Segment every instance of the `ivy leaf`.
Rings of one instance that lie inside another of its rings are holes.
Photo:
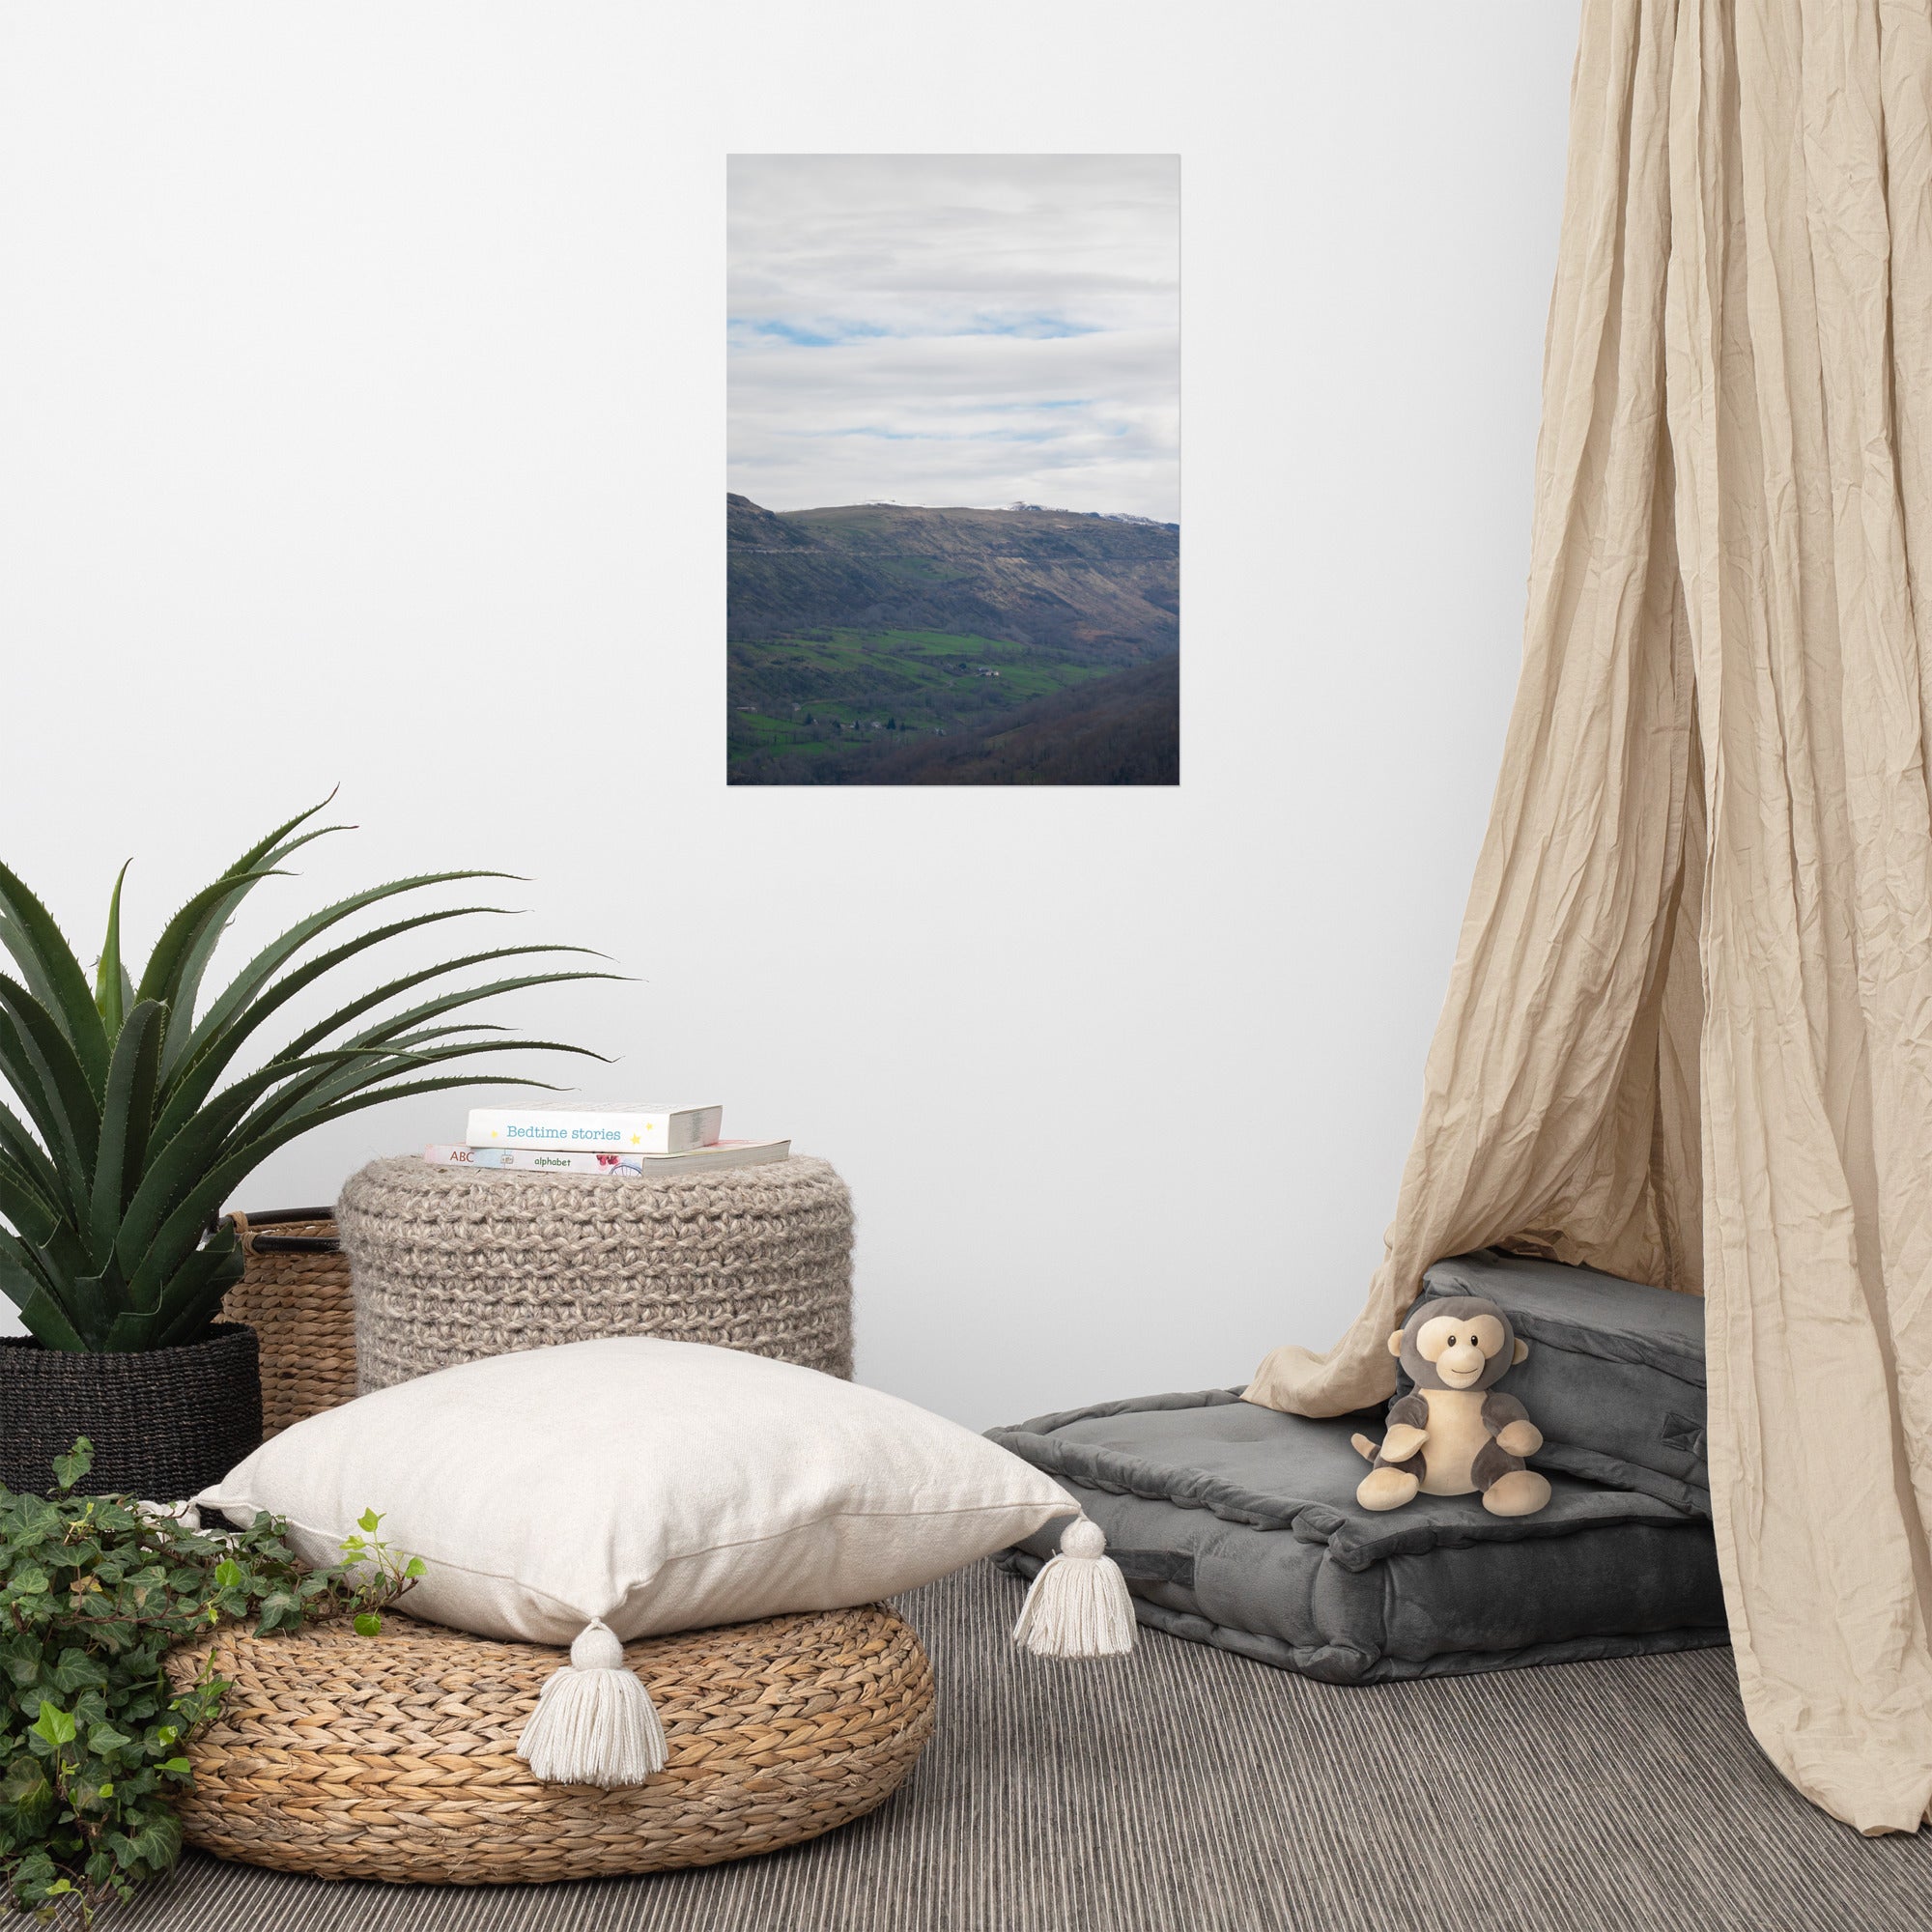
[[[36,1847],[21,1859],[14,1876],[21,1896],[30,1904],[50,1894],[57,1884],[65,1890],[72,1889],[70,1882],[57,1879],[52,1860],[43,1848]]]
[[[21,1633],[0,1654],[0,1665],[17,1688],[26,1689],[32,1686],[41,1675],[42,1663],[39,1648],[29,1634]]]
[[[49,1746],[56,1748],[72,1742],[77,1734],[73,1719],[49,1700],[43,1698],[32,1730]]]
[[[411,1580],[419,1579],[427,1574],[425,1562],[418,1556],[413,1556],[409,1559],[403,1573],[404,1577]]]
[[[33,1806],[51,1796],[51,1788],[38,1760],[22,1752],[12,1759],[0,1780],[0,1803],[24,1808]]]
[[[161,1762],[155,1767],[157,1771],[179,1777],[186,1777],[192,1776],[192,1768],[190,1760],[184,1756],[175,1756]]]
[[[63,1693],[71,1694],[88,1689],[104,1687],[109,1681],[106,1672],[81,1650],[70,1647],[61,1651],[49,1675],[54,1688]]]
[[[125,1870],[143,1863],[152,1870],[162,1870],[172,1863],[180,1849],[181,1830],[179,1822],[171,1811],[156,1812],[139,1831],[132,1833],[114,1833],[109,1835],[108,1843],[116,1861]]]
[[[357,1520],[357,1527],[366,1534],[373,1535],[377,1532],[383,1516],[372,1509],[366,1509]]]
[[[76,1812],[105,1808],[110,1800],[113,1786],[109,1781],[97,1781],[85,1776],[71,1779],[67,1788],[67,1794],[70,1804]]]
[[[366,1637],[372,1637],[381,1634],[383,1623],[380,1614],[365,1611],[355,1615],[353,1621],[353,1627],[356,1634]]]
[[[296,1593],[285,1588],[270,1590],[260,1601],[259,1608],[265,1624],[272,1624],[291,1616],[299,1617],[301,1605]]]
[[[133,1741],[131,1737],[114,1728],[110,1722],[103,1721],[93,1724],[88,1735],[88,1748],[97,1757],[105,1757],[131,1745]]]
[[[93,1465],[94,1448],[89,1438],[80,1436],[66,1455],[57,1455],[52,1460],[52,1466],[59,1489],[63,1492],[71,1492],[76,1483],[89,1473]]]

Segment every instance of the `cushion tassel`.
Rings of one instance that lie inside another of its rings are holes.
[[[611,1787],[640,1784],[667,1764],[668,1747],[661,1721],[641,1680],[624,1664],[622,1642],[600,1621],[593,1619],[572,1643],[569,1663],[559,1666],[543,1684],[536,1708],[523,1728],[516,1749],[537,1779],[549,1783]]]
[[[1133,1648],[1135,1620],[1131,1597],[1119,1566],[1107,1556],[1104,1533],[1089,1520],[1077,1517],[1061,1535],[1059,1552],[1039,1571],[1026,1596],[1013,1634],[1013,1641],[1040,1658],[1086,1659],[1125,1655]]]

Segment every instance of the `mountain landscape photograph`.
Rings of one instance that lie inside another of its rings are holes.
[[[738,156],[730,158],[727,776],[732,784],[1178,784],[1179,777],[1179,161],[1162,156]]]

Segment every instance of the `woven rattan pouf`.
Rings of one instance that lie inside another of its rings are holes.
[[[617,1335],[647,1335],[732,1348],[850,1377],[852,1206],[844,1184],[828,1161],[804,1157],[742,1168],[660,1177],[554,1175],[445,1167],[404,1156],[372,1162],[348,1179],[336,1214],[355,1281],[359,1385],[364,1393],[462,1362],[522,1350]]]
[[[261,1639],[236,1630],[173,1654],[170,1673],[186,1682],[209,1661],[231,1684],[218,1718],[189,1747],[195,1777],[179,1809],[188,1842],[223,1858],[327,1877],[471,1884],[552,1881],[712,1863],[780,1849],[830,1831],[878,1806],[909,1773],[933,1725],[930,1666],[912,1630],[881,1605],[866,1605],[648,1639],[626,1647],[626,1661],[645,1681],[668,1735],[668,1764],[643,1785],[611,1790],[540,1784],[515,1755],[515,1742],[561,1651],[484,1641],[387,1615],[381,1636],[359,1638],[344,1624]]]

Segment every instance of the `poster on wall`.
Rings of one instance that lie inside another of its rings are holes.
[[[1176,785],[1179,778],[1179,159],[1174,155],[745,155],[728,157],[727,779],[733,785]]]

